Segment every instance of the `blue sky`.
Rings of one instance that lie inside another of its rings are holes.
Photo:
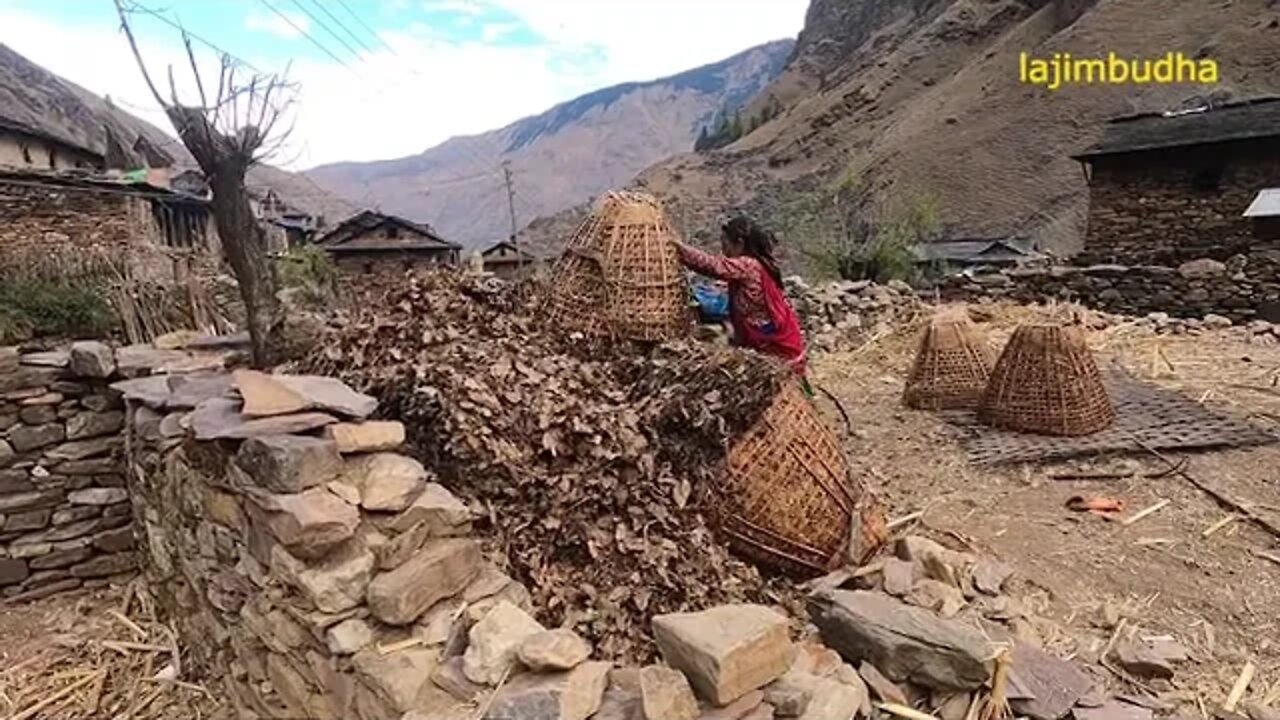
[[[721,59],[756,44],[797,34],[809,0],[257,0],[136,0],[137,4],[182,24],[200,37],[269,73],[290,67],[291,77],[301,82],[292,166],[303,167],[342,160],[367,160],[415,154],[454,135],[484,132],[590,91],[616,83],[664,76]],[[59,74],[161,125],[163,120],[140,79],[118,25],[112,0],[0,0],[0,41]],[[167,23],[137,11],[135,30],[147,60],[158,68],[183,60],[178,34]],[[200,47],[201,60],[212,60],[214,51]]]

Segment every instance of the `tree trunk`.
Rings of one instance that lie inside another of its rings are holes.
[[[244,177],[246,168],[235,162],[227,162],[208,173],[212,191],[212,212],[223,250],[236,277],[245,309],[254,367],[263,368],[273,365],[276,355],[272,340],[282,321],[280,308],[275,293],[275,281],[267,254],[266,238],[263,230],[254,217],[244,189]]]

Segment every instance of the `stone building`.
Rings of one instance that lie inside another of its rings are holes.
[[[55,276],[98,275],[104,273],[127,276],[139,280],[169,283],[182,281],[194,274],[208,277],[216,272],[221,249],[206,200],[119,176],[63,171],[59,172],[0,168],[0,275],[9,269]]]
[[[1252,223],[1253,235],[1260,243],[1280,245],[1280,187],[1262,189],[1243,215]]]
[[[538,261],[535,256],[519,248],[513,243],[509,241],[500,241],[481,251],[482,266],[484,271],[505,278],[513,277],[524,269],[534,267]]]
[[[1146,114],[1117,119],[1108,124],[1099,143],[1074,157],[1083,165],[1089,185],[1090,201],[1088,229],[1080,262],[1171,265],[1198,258],[1224,259],[1249,250],[1258,242],[1245,212],[1261,190],[1273,185],[1280,176],[1280,98],[1265,98],[1176,113]]]
[[[365,210],[340,223],[318,240],[317,244],[332,256],[340,270],[352,274],[367,274],[387,272],[399,272],[416,267],[459,264],[461,246],[443,239],[428,225],[415,223],[406,219],[369,210]]]
[[[0,115],[0,166],[54,170],[77,168],[94,168],[101,169],[104,165],[104,156],[46,131],[35,128],[21,122]]]

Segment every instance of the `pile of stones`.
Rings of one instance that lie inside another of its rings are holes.
[[[847,347],[904,317],[920,311],[923,304],[913,289],[905,282],[894,280],[882,285],[868,280],[856,281],[839,280],[811,287],[800,277],[790,276],[784,279],[785,289],[799,315],[812,348],[825,351],[836,351]]]

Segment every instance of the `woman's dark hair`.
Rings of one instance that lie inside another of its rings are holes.
[[[781,288],[782,282],[781,272],[773,253],[777,242],[775,236],[753,220],[745,216],[736,216],[722,226],[722,230],[727,237],[742,243],[745,254],[755,258],[764,266],[769,274]]]

